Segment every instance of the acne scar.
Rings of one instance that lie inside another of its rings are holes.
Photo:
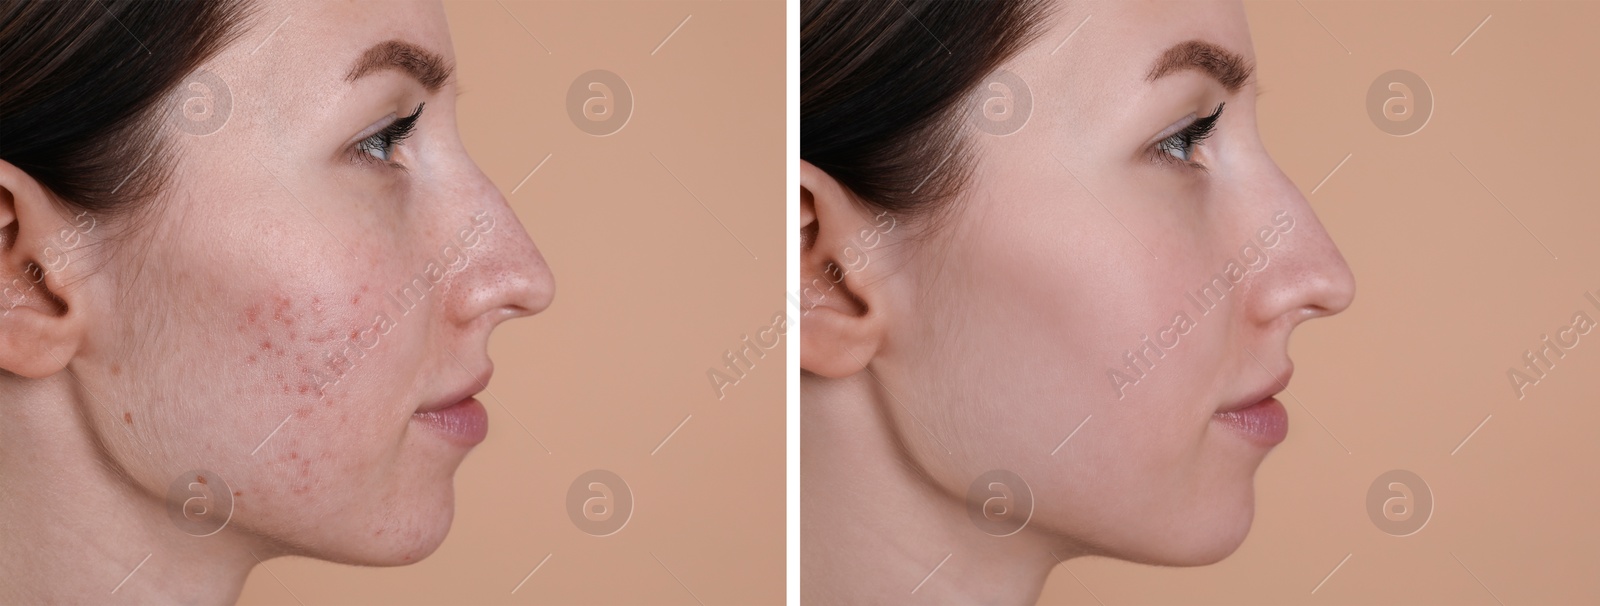
[[[118,376],[121,372],[120,365],[114,363],[111,368],[111,372],[113,376]]]
[[[273,315],[273,319],[283,324],[291,326],[295,323],[292,315],[288,313],[291,303],[288,297],[284,296],[279,296],[275,298],[275,303]]]
[[[207,483],[206,479],[202,476],[198,475],[196,477],[196,482],[203,485]]]
[[[125,412],[123,417],[125,422],[130,425],[133,423],[131,412]]]

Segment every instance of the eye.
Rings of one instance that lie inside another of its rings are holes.
[[[426,104],[422,102],[410,115],[396,120],[378,132],[357,143],[355,148],[357,160],[392,163],[394,148],[414,133],[415,127]]]
[[[1177,161],[1201,168],[1203,167],[1193,162],[1192,157],[1196,147],[1215,132],[1216,125],[1225,106],[1223,102],[1209,115],[1196,120],[1176,133],[1156,143],[1154,149],[1156,160],[1168,162]]]

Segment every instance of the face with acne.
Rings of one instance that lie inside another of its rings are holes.
[[[546,309],[553,295],[553,275],[503,197],[465,152],[455,126],[456,84],[449,70],[454,55],[443,10],[437,3],[263,2],[243,37],[204,66],[226,88],[232,105],[224,127],[199,137],[174,129],[170,149],[174,170],[163,197],[85,287],[94,326],[70,366],[106,407],[84,407],[110,458],[151,495],[163,499],[176,476],[191,468],[211,471],[235,497],[227,532],[302,555],[362,564],[401,564],[425,557],[445,538],[453,512],[452,476],[470,448],[414,417],[418,409],[453,402],[480,389],[491,364],[485,352],[489,334],[500,322]]]

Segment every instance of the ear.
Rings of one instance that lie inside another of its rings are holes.
[[[873,217],[844,186],[816,166],[802,160],[800,174],[800,207],[801,243],[800,260],[802,321],[801,326],[801,369],[830,378],[848,377],[862,370],[877,355],[886,333],[887,296],[883,288],[886,266],[882,257],[894,226],[894,218],[884,214]]]
[[[71,253],[87,243],[86,228],[94,219],[84,214],[78,222],[69,221],[45,189],[29,175],[8,162],[0,160],[0,370],[30,378],[43,378],[59,372],[76,354],[85,332],[83,313],[75,303],[78,296],[63,287],[73,282],[70,272],[82,269],[71,264]]]

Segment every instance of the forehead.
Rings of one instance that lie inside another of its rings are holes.
[[[344,0],[255,0],[256,9],[251,26],[228,53],[226,68],[245,79],[323,99],[335,97],[348,86],[345,77],[364,52],[373,45],[388,40],[410,42],[452,61],[454,56],[442,4],[428,0],[394,0],[372,1]]]
[[[1197,40],[1215,44],[1252,61],[1254,56],[1242,3],[1230,0],[1058,0],[1054,16],[1041,36],[1014,60],[1012,69],[1031,81],[1070,79],[1079,93],[1135,99],[1151,87],[1145,77],[1165,50],[1184,41]]]
[[[442,42],[448,39],[442,4],[435,0],[253,0],[258,18],[252,25],[254,32],[263,36],[272,31],[290,38],[315,38],[325,40],[336,38],[360,40],[372,37],[407,37]]]

